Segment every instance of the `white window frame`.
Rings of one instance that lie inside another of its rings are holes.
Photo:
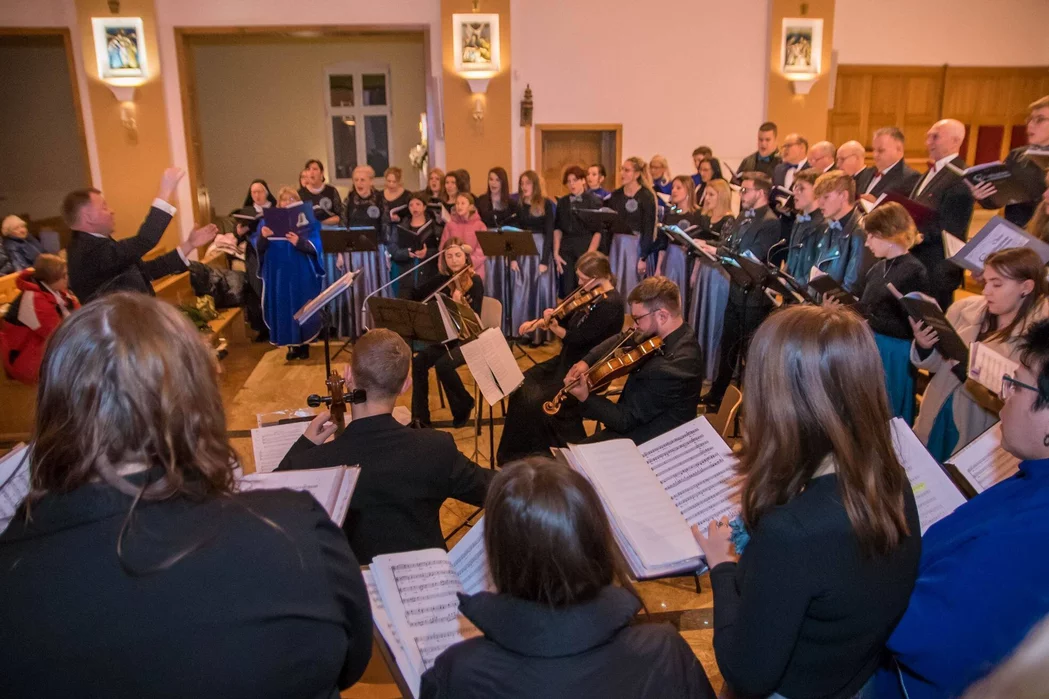
[[[356,133],[358,165],[367,163],[366,133],[364,123],[364,116],[387,116],[387,142],[390,165],[395,161],[391,72],[388,64],[373,64],[354,61],[348,61],[329,65],[325,67],[323,79],[324,113],[324,129],[327,144],[329,180],[331,184],[352,187],[352,178],[335,178],[336,164],[332,126],[332,117],[352,116],[357,124]],[[352,75],[354,82],[354,107],[336,107],[331,105],[330,75]],[[381,106],[363,106],[363,78],[365,74],[380,74],[385,75],[386,104]],[[374,186],[379,189],[384,183],[383,172],[376,172]]]

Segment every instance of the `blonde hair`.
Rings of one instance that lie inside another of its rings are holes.
[[[545,210],[545,199],[541,182],[541,179],[536,171],[532,170],[527,170],[520,175],[519,180],[519,185],[518,189],[519,197],[519,202],[523,204],[527,203],[530,213],[534,216],[540,216],[544,214]],[[532,184],[532,197],[526,201],[521,193],[520,182],[526,179]]]
[[[368,174],[371,178],[375,178],[375,170],[369,165],[357,165],[353,171],[351,177],[354,176],[359,172],[364,172]]]
[[[16,228],[21,225],[27,225],[23,219],[15,215],[9,215],[5,217],[0,225],[0,232],[4,236],[10,235],[14,230]]]
[[[650,159],[650,166],[658,164],[664,168],[664,178],[668,180],[672,179],[668,161],[664,155],[656,154]]]
[[[465,256],[467,267],[472,267],[472,260],[471,255],[472,251],[472,247],[464,242],[461,238],[454,236],[446,240],[440,249],[441,254],[438,260],[438,267],[440,272],[445,275],[452,275],[446,261],[446,251],[454,247],[461,249]]]
[[[903,206],[895,202],[888,202],[873,209],[863,220],[863,225],[865,232],[878,238],[895,243],[908,250],[918,242],[918,235],[914,221]]]
[[[277,196],[278,206],[286,199],[293,201],[301,201],[301,198],[297,190],[289,186],[286,185],[279,188]]]
[[[654,194],[653,186],[651,176],[649,172],[647,163],[642,159],[634,155],[633,157],[627,158],[626,162],[630,163],[639,174],[638,181],[641,186]]]
[[[714,190],[717,194],[717,205],[711,210],[701,208],[701,213],[708,216],[713,220],[719,220],[727,215],[731,215],[732,197],[731,189],[727,181],[720,179],[714,179],[706,184],[706,190]]]

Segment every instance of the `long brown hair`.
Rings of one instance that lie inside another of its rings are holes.
[[[1028,225],[1027,229],[1030,234],[1044,242],[1049,242],[1049,205],[1043,197],[1038,200],[1036,210]],[[1044,182],[1045,186],[1049,188],[1049,172],[1047,172]]]
[[[998,316],[986,313],[979,335],[983,340],[1006,340],[1023,332],[1028,324],[1030,314],[1043,303],[1049,291],[1049,284],[1046,280],[1046,267],[1036,252],[1029,247],[1002,249],[988,256],[984,262],[985,268],[989,266],[1009,280],[1022,283],[1028,280],[1033,281],[1033,291],[1022,300],[1013,321],[1000,330],[997,326]]]
[[[910,533],[904,511],[904,492],[911,486],[896,456],[890,432],[888,403],[882,371],[871,371],[881,365],[873,336],[863,319],[847,308],[790,307],[773,313],[756,333],[749,348],[747,382],[743,406],[743,445],[738,467],[743,482],[741,492],[743,520],[752,531],[766,513],[800,495],[828,456],[834,461],[841,500],[863,552],[868,556],[888,554]]]
[[[488,175],[490,179],[491,174],[495,174],[500,183],[500,202],[505,208],[509,206],[510,202],[510,195],[507,171],[499,165],[489,170]],[[495,203],[493,194],[487,178],[486,180],[486,191],[493,207]]]
[[[534,457],[508,464],[497,474],[489,488],[485,506],[485,545],[493,584],[499,593],[553,607],[564,607],[585,602],[596,597],[604,587],[617,583],[637,595],[614,553],[614,540],[601,503],[591,484],[580,474],[547,457]]]
[[[540,216],[544,214],[545,210],[545,198],[540,178],[537,172],[533,170],[527,170],[520,175],[518,192],[520,205],[527,205],[532,216]],[[530,198],[526,200],[521,192],[520,183],[526,179],[531,183],[532,189],[532,194]]]
[[[680,175],[673,178],[670,183],[679,182],[684,188],[686,192],[685,213],[691,213],[697,210],[696,193],[695,185],[690,176],[684,175]]]

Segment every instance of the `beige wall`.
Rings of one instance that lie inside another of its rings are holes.
[[[89,184],[80,131],[74,104],[66,50],[61,37],[10,37],[0,37],[0,85],[4,86],[0,109],[0,152],[2,159],[0,170],[0,217],[9,213],[28,214],[36,219],[58,215],[62,198],[69,191]]]
[[[193,56],[205,179],[216,213],[223,214],[241,205],[249,182],[257,176],[267,180],[273,190],[284,184],[297,186],[297,175],[308,158],[320,158],[331,171],[328,161],[325,66],[346,61],[390,65],[389,94],[393,110],[391,164],[404,168],[406,184],[410,187],[418,180],[408,158],[408,151],[419,142],[418,119],[425,110],[424,44],[421,34],[393,34],[380,37],[352,37],[303,40],[256,37],[193,39]]]

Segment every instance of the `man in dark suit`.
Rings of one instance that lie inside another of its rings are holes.
[[[822,174],[833,170],[835,166],[836,154],[836,150],[834,144],[828,141],[819,141],[811,146],[807,158],[808,166],[816,169]]]
[[[872,143],[872,157],[874,165],[864,169],[855,175],[858,198],[873,203],[881,195],[890,191],[909,197],[922,175],[904,162],[905,141],[903,132],[895,127],[884,127],[874,132]]]
[[[119,240],[114,240],[115,216],[99,190],[91,188],[72,191],[65,197],[62,207],[63,218],[72,230],[72,241],[68,250],[68,268],[71,289],[84,304],[102,294],[122,290],[137,291],[154,296],[152,281],[168,275],[183,272],[188,268],[188,255],[197,248],[211,242],[219,230],[213,223],[193,231],[187,239],[174,250],[146,262],[141,258],[157,245],[176,210],[168,203],[184,173],[179,168],[168,168],[163,174],[159,191],[145,220],[135,236]]]
[[[745,356],[750,337],[768,314],[772,304],[761,288],[753,287],[744,288],[734,283],[730,287],[729,297],[724,316],[718,371],[710,390],[702,400],[709,410],[718,408],[731,380],[741,357]],[[758,171],[742,173],[741,209],[725,242],[725,248],[738,255],[749,252],[763,262],[767,260],[771,249],[781,238],[780,222],[769,206],[770,179]]]
[[[855,181],[846,171],[837,170],[821,175],[816,181],[814,191],[824,222],[824,234],[816,244],[815,261],[814,265],[827,274],[847,291],[857,298],[861,298],[867,273],[875,261],[865,246],[866,236],[863,226],[863,214],[854,203]]]
[[[628,298],[631,315],[635,323],[634,340],[638,342],[658,336],[664,344],[629,376],[617,404],[603,396],[590,394],[587,381],[575,381],[625,339],[622,335],[616,335],[600,344],[569,369],[564,381],[570,394],[580,401],[582,417],[603,423],[604,429],[589,438],[589,442],[626,437],[639,445],[695,418],[703,377],[703,355],[694,330],[683,320],[680,290],[675,283],[665,277],[657,276],[645,279],[632,290]],[[624,347],[632,345],[629,339]]]
[[[808,166],[806,158],[809,146],[807,139],[797,133],[791,133],[786,136],[780,147],[781,162],[775,167],[772,177],[773,187],[782,187],[791,190],[794,176]]]
[[[777,151],[777,142],[778,126],[772,122],[765,122],[759,127],[757,143],[759,150],[744,158],[738,169],[738,177],[742,178],[742,173],[758,171],[770,178],[772,177],[776,167],[781,161]]]
[[[865,149],[863,145],[855,140],[849,140],[838,147],[836,154],[835,169],[844,172],[854,178],[864,169],[865,153]]]
[[[934,217],[917,226],[924,239],[910,251],[927,267],[932,295],[945,310],[952,301],[954,290],[958,288],[963,278],[962,270],[945,260],[942,231],[946,231],[962,240],[966,240],[974,206],[974,199],[963,178],[946,166],[950,164],[963,171],[968,166],[958,153],[961,144],[965,137],[965,126],[955,118],[937,121],[927,132],[926,145],[929,156],[929,169],[921,178],[910,195],[911,199],[935,212]]]
[[[411,353],[405,341],[389,330],[375,328],[358,339],[346,372],[347,396],[351,403],[352,420],[331,443],[324,443],[337,430],[326,411],[317,416],[278,467],[279,471],[359,465],[361,470],[343,529],[360,564],[368,564],[375,555],[431,548],[445,548],[440,521],[440,508],[451,497],[481,507],[494,472],[476,465],[459,452],[452,435],[430,429],[413,429],[402,425],[391,416],[398,396],[409,390]]]

